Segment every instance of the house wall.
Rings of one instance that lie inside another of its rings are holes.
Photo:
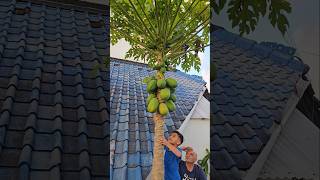
[[[205,155],[205,150],[207,147],[209,151],[210,149],[210,102],[203,96],[202,96],[194,108],[194,110],[191,115],[189,120],[185,120],[184,124],[180,127],[180,129],[184,136],[184,141],[183,145],[188,146],[190,146],[194,148],[198,155],[198,159],[202,159]]]
[[[320,142],[319,138],[320,133],[318,128],[298,110],[296,108],[282,129],[281,133],[278,138],[271,151],[260,173],[259,177],[263,179],[267,179],[288,178],[288,179],[295,178],[315,179],[319,179],[319,142]]]
[[[190,146],[197,152],[198,156],[198,160],[203,158],[205,155],[206,150],[205,152],[206,147],[209,151],[210,149],[210,119],[190,119],[187,126],[186,127],[183,131],[182,133],[184,136],[184,142],[182,146]]]

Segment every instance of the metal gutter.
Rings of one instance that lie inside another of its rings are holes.
[[[264,164],[268,157],[277,139],[280,134],[282,129],[288,120],[288,119],[292,113],[295,109],[297,104],[298,104],[299,100],[310,83],[310,81],[306,81],[301,78],[300,78],[296,85],[297,94],[293,94],[289,99],[285,108],[283,112],[284,112],[280,124],[273,123],[273,125],[270,130],[271,134],[272,133],[270,138],[266,145],[254,163],[251,167],[247,172],[243,179],[246,180],[256,180],[259,176]]]

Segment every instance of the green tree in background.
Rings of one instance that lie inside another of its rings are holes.
[[[175,79],[165,77],[165,72],[173,70],[180,64],[183,70],[188,71],[193,68],[199,71],[201,64],[198,52],[203,52],[205,47],[209,44],[210,5],[209,0],[115,0],[111,0],[110,3],[111,10],[110,19],[111,44],[115,45],[120,39],[125,39],[131,46],[125,57],[132,57],[137,60],[143,60],[148,63],[150,67],[157,71],[153,76],[144,78],[142,82],[147,83],[147,89],[149,96],[146,101],[147,107],[147,111],[154,114],[153,119],[155,127],[153,154],[152,180],[164,179],[163,164],[163,146],[159,143],[159,139],[164,137],[164,117],[170,111],[175,111],[175,88],[179,88]]]
[[[215,14],[219,15],[222,10],[227,7],[228,18],[231,22],[233,27],[238,27],[241,35],[245,33],[248,34],[253,31],[254,31],[260,19],[261,18],[268,14],[268,18],[272,26],[276,28],[284,35],[289,27],[289,23],[286,14],[291,13],[292,8],[289,2],[285,0],[214,0],[211,6]]]

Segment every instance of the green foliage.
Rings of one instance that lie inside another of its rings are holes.
[[[208,175],[209,171],[209,168],[208,163],[210,159],[210,152],[207,148],[206,150],[206,154],[202,160],[199,160],[199,165],[203,168],[206,175]]]
[[[225,6],[227,6],[227,11],[228,17],[232,24],[232,27],[239,27],[239,31],[242,36],[244,33],[248,34],[253,31],[254,31],[260,19],[268,13],[269,20],[273,27],[277,28],[283,35],[286,33],[288,26],[289,28],[289,23],[284,13],[291,13],[291,6],[289,2],[285,0],[229,0],[227,3],[227,0],[215,0],[211,3],[211,7],[217,15],[222,11]]]
[[[167,60],[165,70],[174,70],[175,66],[180,65],[184,71],[189,71],[192,67],[200,71],[200,60],[198,56],[198,52],[203,52],[205,47],[209,42],[209,31],[210,13],[209,0],[194,0],[190,1],[180,0],[114,0],[110,1],[111,11],[110,31],[111,33],[111,43],[114,44],[123,38],[132,46],[126,54],[126,58],[131,57],[137,60],[140,59],[145,60],[152,67]]]

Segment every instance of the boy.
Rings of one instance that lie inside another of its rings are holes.
[[[160,138],[160,143],[165,146],[164,164],[164,168],[165,180],[180,180],[179,169],[179,161],[181,160],[182,152],[181,154],[182,150],[177,147],[183,143],[183,135],[178,131],[173,131],[170,135],[167,141],[165,138],[161,139]]]

